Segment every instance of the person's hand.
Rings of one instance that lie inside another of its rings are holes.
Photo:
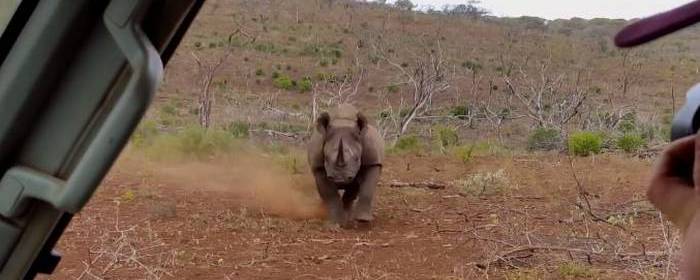
[[[664,214],[677,226],[684,232],[688,229],[689,224],[700,206],[698,199],[700,192],[700,144],[696,145],[696,136],[691,136],[672,142],[662,154],[653,172],[647,195],[650,202]]]
[[[672,142],[662,154],[653,172],[647,194],[648,198],[652,204],[670,219],[680,230],[683,235],[681,275],[683,279],[700,279],[700,218],[698,214],[700,207],[700,140],[694,135]]]

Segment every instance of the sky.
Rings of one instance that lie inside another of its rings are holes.
[[[535,16],[547,19],[554,19],[561,18],[568,19],[574,17],[579,17],[588,19],[597,17],[610,18],[621,18],[626,19],[639,18],[647,16],[679,6],[692,1],[689,0],[482,0],[480,6],[485,8],[490,11],[493,15],[500,16]],[[454,5],[466,3],[468,0],[412,0],[412,2],[420,7],[426,5],[430,5],[439,9],[446,4]]]

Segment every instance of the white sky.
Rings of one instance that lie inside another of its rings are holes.
[[[610,18],[622,18],[627,19],[644,17],[682,5],[691,2],[690,0],[481,0],[481,6],[489,10],[493,14],[497,16],[535,16],[548,19],[580,17],[589,19],[597,17]],[[412,0],[412,2],[420,7],[424,5],[431,5],[440,10],[444,4],[462,4],[467,2],[467,0]]]

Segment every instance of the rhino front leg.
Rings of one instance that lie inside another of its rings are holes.
[[[372,166],[363,170],[359,188],[358,200],[355,209],[355,219],[360,222],[369,222],[373,220],[372,212],[373,202],[377,184],[378,184],[381,173],[381,166]]]
[[[344,221],[344,216],[341,199],[338,193],[337,188],[334,184],[328,181],[326,177],[325,171],[321,170],[322,171],[315,171],[314,176],[318,192],[323,202],[329,213],[329,217],[332,222],[343,225]]]

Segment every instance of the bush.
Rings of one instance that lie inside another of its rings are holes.
[[[258,76],[264,76],[265,74],[263,70],[262,69],[258,69],[255,71],[255,75]]]
[[[642,136],[637,134],[624,134],[617,139],[616,144],[617,148],[625,152],[630,153],[637,152],[646,145],[646,142]]]
[[[210,129],[208,130],[199,126],[192,126],[187,128],[177,135],[177,149],[183,154],[190,157],[199,158],[203,158],[211,156],[219,152],[228,150],[232,142],[232,137],[230,134],[220,130]]]
[[[414,135],[406,135],[399,138],[394,145],[392,149],[393,151],[401,153],[406,152],[416,152],[420,151],[422,147],[420,141],[418,137]]]
[[[272,81],[275,87],[282,89],[289,90],[295,87],[295,81],[292,80],[292,79],[285,75],[282,75]]]
[[[298,90],[303,93],[303,92],[307,92],[311,90],[313,85],[311,79],[307,77],[300,80],[297,85]]]
[[[595,275],[594,271],[587,267],[583,265],[573,262],[567,262],[559,266],[557,270],[559,275],[564,279],[572,279],[589,278],[593,278]]]
[[[482,195],[492,195],[501,193],[509,187],[510,182],[504,170],[502,169],[494,172],[482,172],[471,175],[466,179],[457,181],[457,185],[461,188],[460,192],[464,194],[481,196]]]
[[[450,116],[459,118],[460,119],[466,119],[466,117],[469,113],[470,111],[468,107],[464,105],[460,105],[452,108],[449,113]]]
[[[250,128],[250,124],[246,122],[239,121],[235,121],[233,122],[232,122],[228,125],[227,130],[234,138],[247,138],[249,135]]]
[[[459,139],[456,129],[448,127],[442,126],[438,126],[435,130],[435,136],[434,134],[435,141],[437,145],[441,152],[443,152],[448,148],[458,145]]]
[[[138,125],[133,134],[131,138],[132,143],[137,146],[141,146],[150,145],[155,137],[159,134],[157,127],[157,123],[152,120],[144,120]]]
[[[397,85],[391,85],[387,86],[387,91],[390,93],[395,93],[399,91],[399,86]]]
[[[535,129],[532,134],[528,138],[528,142],[527,146],[530,151],[540,150],[544,151],[555,150],[561,146],[562,142],[561,136],[558,130],[550,128],[544,128],[540,127]]]
[[[598,133],[591,132],[587,131],[580,131],[582,132],[577,132],[570,135],[568,143],[569,152],[575,155],[580,156],[588,156],[592,154],[600,153],[603,143],[603,137]]]
[[[473,144],[469,145],[463,145],[456,147],[453,151],[454,155],[464,163],[468,163],[473,158],[474,152],[477,147],[477,145]]]

